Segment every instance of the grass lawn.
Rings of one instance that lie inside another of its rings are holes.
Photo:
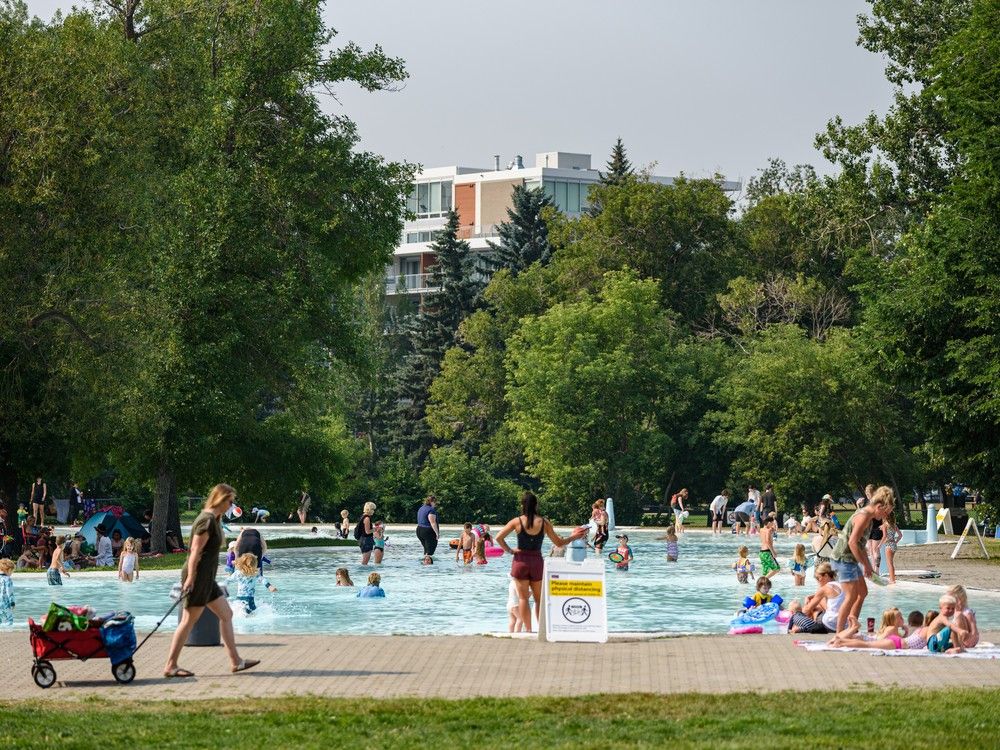
[[[288,537],[267,540],[268,550],[321,547],[357,547],[357,541],[350,539],[346,540],[327,537],[310,538],[306,537]],[[140,572],[148,570],[166,570],[181,569],[188,555],[181,553],[170,553],[157,558],[142,558],[140,562]],[[103,568],[87,568],[82,571],[70,571],[71,576],[80,574],[85,575],[90,572],[99,571],[114,571],[117,567],[105,567]],[[27,569],[23,570],[14,570],[15,574],[32,572],[37,573],[39,569]],[[230,541],[236,537],[230,537]]]
[[[100,700],[63,704],[45,701],[0,702],[0,748],[33,749],[71,747],[75,750],[123,748],[328,748],[332,747],[439,748],[510,746],[521,748],[786,748],[895,748],[996,747],[995,711],[1000,702],[1000,691],[975,689],[925,690],[859,690],[852,692],[791,692],[765,697],[693,694],[666,696],[636,694],[563,698],[436,700],[405,699],[398,700],[294,698],[243,700],[236,693],[226,699],[197,702],[132,702]]]

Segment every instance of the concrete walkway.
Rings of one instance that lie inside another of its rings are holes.
[[[194,699],[301,694],[384,698],[409,696],[450,698],[480,696],[576,695],[612,692],[767,692],[788,689],[844,689],[862,685],[918,687],[965,686],[1000,686],[998,662],[939,657],[929,658],[883,657],[860,653],[808,653],[783,636],[694,636],[604,644],[558,644],[478,636],[239,636],[239,645],[244,657],[262,659],[262,665],[247,673],[231,676],[223,648],[186,648],[180,663],[198,674],[193,680],[166,680],[161,675],[170,634],[155,635],[136,656],[137,677],[131,685],[121,686],[114,682],[107,659],[53,662],[59,679],[54,687],[41,691],[30,675],[32,660],[26,632],[0,633],[0,674],[4,675],[1,698],[33,700],[82,698],[95,695],[115,699]],[[1000,632],[984,633],[984,640],[1000,642]]]

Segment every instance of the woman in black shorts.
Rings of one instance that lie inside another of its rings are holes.
[[[584,537],[588,531],[586,526],[576,529],[567,539],[556,534],[549,520],[537,515],[538,500],[534,494],[526,491],[521,498],[522,514],[508,522],[496,536],[496,542],[506,552],[513,555],[511,574],[517,589],[519,604],[518,608],[521,621],[530,627],[531,620],[528,602],[529,593],[534,598],[536,622],[539,615],[544,562],[541,553],[542,540],[546,535],[556,546],[564,546],[576,539]],[[506,536],[516,530],[518,547],[511,549],[505,540]]]

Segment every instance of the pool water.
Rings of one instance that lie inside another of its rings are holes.
[[[258,587],[258,611],[248,618],[237,614],[235,629],[241,633],[404,634],[472,634],[507,630],[506,604],[511,557],[491,558],[487,566],[461,566],[443,543],[432,566],[420,565],[421,550],[412,530],[391,532],[383,566],[362,568],[356,547],[272,550],[266,575],[279,590],[275,594]],[[665,542],[656,540],[660,532],[629,532],[636,560],[628,572],[619,572],[607,561],[608,624],[612,632],[725,633],[742,599],[754,590],[753,584],[738,584],[731,568],[741,544],[747,544],[756,565],[757,537],[687,533],[681,538],[679,562],[666,562]],[[135,614],[137,629],[149,630],[170,607],[169,590],[180,574],[175,571],[149,571],[133,584],[120,583],[112,574],[65,577],[62,589],[47,586],[44,577],[14,575],[17,605],[15,628],[24,629],[27,617],[41,618],[54,598],[62,604],[90,604],[98,611],[127,610]],[[935,608],[942,589],[911,583],[884,588],[872,585],[861,616],[878,618],[885,607],[898,606],[905,615],[911,610]],[[807,541],[780,535],[775,544],[783,570],[774,580],[773,591],[785,599],[802,598],[816,589],[811,570],[805,587],[795,587],[786,567],[795,543]],[[335,587],[334,570],[346,566],[357,588],[364,585],[370,571],[379,571],[386,599],[356,599],[356,588]],[[1000,629],[1000,596],[973,593],[972,605],[982,629]],[[175,615],[162,625],[164,630],[174,629]]]

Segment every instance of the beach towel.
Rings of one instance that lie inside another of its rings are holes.
[[[795,640],[794,644],[811,652],[819,651],[859,652],[877,656],[915,657],[938,657],[976,659],[1000,659],[1000,647],[988,642],[981,642],[976,647],[957,654],[942,654],[932,652],[926,648],[920,649],[907,649],[891,650],[839,647],[830,647],[826,642],[820,641]]]

